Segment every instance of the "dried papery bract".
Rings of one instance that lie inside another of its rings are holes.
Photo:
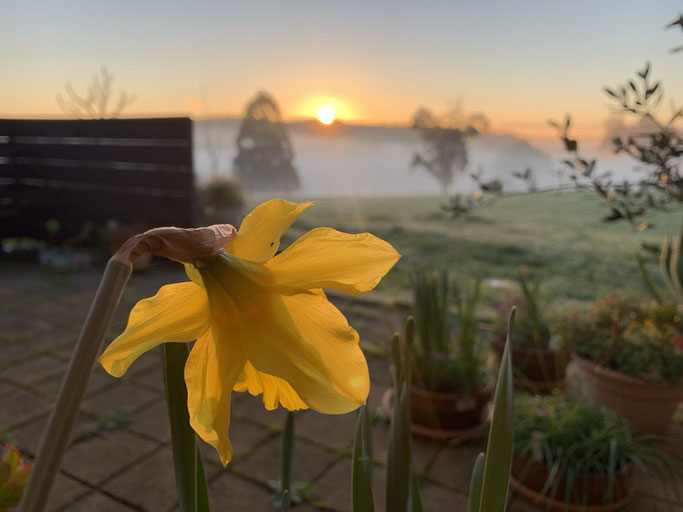
[[[187,229],[172,227],[157,228],[133,237],[126,242],[109,261],[81,332],[78,342],[63,380],[37,455],[36,462],[22,499],[19,510],[23,512],[39,512],[44,510],[65,449],[67,445],[72,426],[95,362],[101,350],[102,343],[132,270],[132,263],[143,254],[150,253],[184,263],[192,263],[196,260],[203,259],[224,251],[236,235],[235,227],[228,225],[215,225],[203,228]]]
[[[206,227],[188,229],[173,227],[156,228],[137,235],[131,238],[122,245],[112,258],[117,260],[132,263],[142,254],[149,253],[182,263],[193,263],[199,259],[208,257],[226,250],[230,243],[237,235],[236,229],[232,225],[226,224],[219,224]]]

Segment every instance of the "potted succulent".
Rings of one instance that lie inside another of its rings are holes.
[[[596,303],[587,311],[570,313],[564,319],[561,326],[563,342],[572,352],[572,357],[576,364],[585,393],[596,407],[607,407],[615,410],[630,422],[636,432],[665,433],[678,404],[683,398],[683,333],[679,306],[673,303],[656,303],[614,295]]]
[[[548,392],[564,385],[566,367],[569,361],[569,354],[558,346],[557,337],[552,335],[547,314],[539,298],[539,283],[530,279],[527,270],[522,268],[519,275],[519,285],[523,296],[515,301],[517,312],[515,324],[510,334],[512,364],[515,378],[514,383],[517,388],[538,392]],[[506,318],[501,314],[494,325],[494,338],[492,342],[493,349],[502,356],[507,329]],[[509,310],[508,304],[501,308],[501,312]]]
[[[485,424],[487,406],[491,398],[493,387],[486,370],[486,365],[481,343],[477,333],[478,324],[476,315],[481,286],[478,279],[469,286],[463,286],[452,283],[446,270],[434,268],[416,269],[414,276],[414,315],[415,341],[413,345],[413,364],[410,394],[411,402],[412,430],[416,433],[439,439],[455,438],[473,432]],[[454,336],[451,321],[450,309],[451,299],[456,307],[457,319],[457,330]]]
[[[618,510],[626,506],[634,492],[634,478],[638,469],[647,478],[650,465],[663,466],[669,471],[673,481],[680,473],[680,465],[668,454],[652,446],[652,436],[632,436],[629,426],[613,411],[605,409],[598,411],[576,400],[569,400],[556,391],[548,395],[521,394],[515,401],[514,444],[511,483],[512,490],[545,511],[580,511],[603,512]]]

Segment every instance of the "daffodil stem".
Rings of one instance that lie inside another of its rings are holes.
[[[184,343],[167,343],[162,345],[162,363],[164,376],[166,400],[171,430],[171,444],[173,451],[174,464],[179,507],[182,512],[209,512],[208,489],[202,460],[195,432],[190,425],[187,404],[187,390],[184,378],[184,369],[189,353],[188,345]]]
[[[285,426],[283,433],[283,447],[282,470],[281,497],[281,512],[289,512],[291,504],[291,475],[293,455],[294,445],[294,437],[295,413],[290,411],[287,415]]]
[[[68,444],[70,433],[86,387],[102,345],[103,341],[133,267],[127,262],[111,259],[108,263],[80,335],[79,339],[62,382],[38,451],[37,458],[27,485],[24,490],[19,512],[42,512],[45,508],[65,450]]]

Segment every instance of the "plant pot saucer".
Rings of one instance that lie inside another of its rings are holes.
[[[442,429],[418,425],[411,422],[411,432],[420,437],[437,441],[446,441],[475,435],[485,428],[489,423],[492,411],[491,405],[489,404],[482,415],[482,419],[480,423],[473,427],[462,429]],[[382,397],[381,404],[382,408],[387,415],[387,418],[391,416],[393,406],[394,388],[388,388],[384,393]]]
[[[542,510],[550,512],[612,512],[623,509],[631,500],[636,486],[632,486],[628,494],[618,501],[610,504],[602,505],[587,505],[566,503],[562,501],[543,496],[523,484],[512,475],[510,475],[509,483],[511,489],[525,500]]]

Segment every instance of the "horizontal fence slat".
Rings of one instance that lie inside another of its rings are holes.
[[[0,186],[2,186],[5,179],[19,180],[28,178],[33,179],[71,182],[78,184],[108,185],[114,189],[125,187],[159,188],[164,189],[186,190],[192,187],[192,175],[188,172],[183,173],[163,170],[147,171],[133,168],[128,170],[92,167],[67,167],[49,166],[15,165],[0,164]]]
[[[130,146],[126,147],[108,146],[87,146],[36,144],[0,144],[0,157],[6,162],[7,158],[20,160],[27,158],[33,161],[45,160],[48,165],[50,160],[74,160],[94,162],[114,162],[147,163],[186,166],[191,166],[191,148],[167,147],[142,147]]]
[[[89,137],[56,137],[34,136],[0,136],[0,144],[7,144],[11,143],[20,144],[66,145],[79,146],[111,146],[158,147],[188,147],[188,141],[184,139],[133,138]]]
[[[36,120],[0,119],[0,136],[31,136],[54,137],[97,137],[182,139],[191,140],[192,123],[189,118],[142,118],[138,119],[73,120]]]

